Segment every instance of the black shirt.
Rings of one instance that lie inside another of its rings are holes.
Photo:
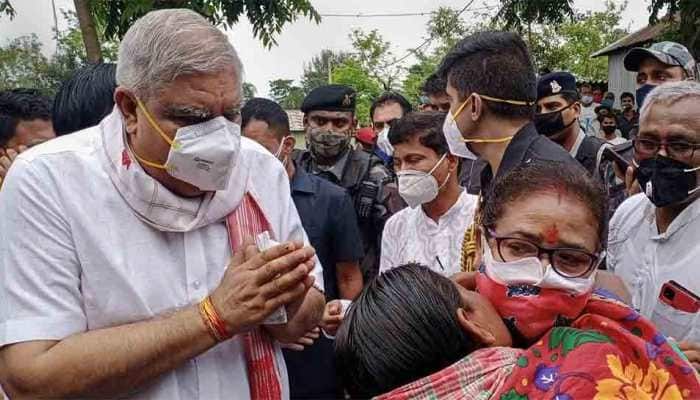
[[[317,255],[323,267],[324,283],[324,289],[327,300],[339,299],[336,275],[336,262],[359,262],[363,256],[363,247],[355,211],[350,197],[346,190],[319,177],[310,174],[300,168],[296,168],[295,173],[291,180],[291,187],[292,197],[298,211],[302,224]]]
[[[533,123],[528,123],[519,130],[514,136],[507,147],[500,165],[498,169],[496,177],[500,177],[520,165],[531,160],[540,160],[572,163],[580,165],[570,154],[559,145],[537,132]],[[487,165],[482,172],[481,179],[481,185],[482,191],[489,188],[493,180],[493,173],[490,165]]]
[[[336,276],[336,262],[358,262],[363,256],[363,248],[355,211],[350,197],[346,190],[319,177],[309,174],[301,168],[297,168],[291,180],[292,197],[299,213],[302,224],[323,267],[324,284],[326,299],[330,300],[339,298]],[[333,345],[332,341],[322,336],[302,352],[283,350],[288,372],[290,387],[291,399],[330,399],[342,396],[342,390],[337,382]]]
[[[634,139],[630,135],[630,131],[636,126],[637,126],[639,121],[639,117],[638,113],[634,110],[634,114],[631,120],[626,119],[623,112],[617,116],[617,125],[622,134],[625,139]]]
[[[480,178],[483,170],[488,164],[486,161],[480,158],[476,160],[461,158],[460,161],[460,171],[459,176],[460,186],[464,187],[469,194],[478,195],[481,190],[481,183]]]

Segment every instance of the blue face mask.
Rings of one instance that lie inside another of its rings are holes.
[[[657,85],[648,84],[644,84],[636,90],[636,100],[638,108],[640,110],[642,106],[646,97],[656,86]]]

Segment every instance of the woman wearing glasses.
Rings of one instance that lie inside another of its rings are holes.
[[[554,325],[567,325],[579,316],[592,295],[597,268],[605,257],[604,245],[606,240],[607,204],[602,187],[582,169],[557,163],[533,161],[525,164],[498,180],[486,195],[480,212],[482,235],[483,263],[476,279],[478,291],[487,297],[494,304],[514,335],[515,343],[524,346],[536,341]]]
[[[699,386],[695,371],[672,342],[658,332],[654,325],[625,304],[594,290],[597,270],[606,257],[607,227],[607,202],[603,187],[580,167],[548,162],[533,161],[522,165],[499,179],[485,197],[481,212],[483,264],[476,278],[476,289],[491,302],[510,330],[515,347],[528,348],[520,357],[511,378],[498,392],[518,398],[553,398],[560,399],[667,398],[671,399],[700,398]],[[678,385],[671,385],[668,380],[649,383],[663,376],[676,378]]]
[[[550,162],[533,161],[523,164],[497,180],[488,194],[481,212],[483,234],[484,262],[476,278],[479,295],[451,289],[430,272],[404,267],[380,276],[368,286],[347,313],[336,339],[336,351],[341,373],[352,395],[364,398],[387,392],[379,399],[568,399],[700,399],[700,384],[692,367],[664,336],[660,335],[652,324],[620,301],[592,294],[596,271],[605,255],[606,201],[601,187],[581,167]],[[512,348],[502,328],[498,314],[512,335]]]

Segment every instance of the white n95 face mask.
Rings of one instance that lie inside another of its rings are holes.
[[[451,154],[455,155],[455,156],[467,159],[475,160],[479,157],[470,150],[465,142],[461,132],[458,127],[455,119],[457,115],[453,117],[451,113],[448,113],[443,125],[443,131]]]
[[[136,104],[141,108],[150,124],[171,147],[165,164],[159,164],[144,159],[134,152],[138,160],[148,166],[166,170],[172,177],[195,186],[203,191],[217,191],[226,189],[236,161],[240,152],[241,131],[240,126],[220,116],[204,122],[179,128],[174,138],[169,139],[139,99]]]
[[[544,264],[538,257],[531,257],[509,262],[502,262],[495,259],[486,239],[482,239],[482,245],[484,249],[484,263],[486,275],[496,282],[507,286],[523,284],[527,285],[536,286],[540,288],[557,289],[576,295],[585,293],[591,290],[595,281],[595,271],[587,277],[573,278],[568,278],[558,274],[550,264]]]
[[[389,140],[388,136],[389,130],[388,123],[383,130],[378,134],[377,139],[377,145],[383,152],[389,156],[393,156],[394,149]]]
[[[397,173],[398,181],[398,188],[399,194],[406,202],[409,207],[415,208],[422,204],[428,203],[436,198],[440,190],[447,182],[450,176],[449,172],[443,183],[439,186],[437,180],[432,174],[448,155],[444,154],[442,157],[429,172],[410,170],[401,171]]]

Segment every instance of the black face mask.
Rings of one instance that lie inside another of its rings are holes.
[[[636,90],[636,97],[637,107],[641,110],[643,104],[646,97],[656,86],[657,85],[645,84],[641,86]]]
[[[558,111],[535,114],[534,119],[534,123],[538,133],[547,136],[552,136],[562,131],[572,125],[577,119],[573,119],[569,124],[564,125],[562,112],[573,106],[574,102],[568,106]]]
[[[616,131],[617,127],[616,126],[612,126],[608,125],[609,126],[602,126],[602,130],[607,134],[612,134]]]
[[[698,190],[697,185],[697,176],[696,172],[700,167],[694,168],[682,162],[667,157],[657,156],[654,158],[646,159],[640,162],[637,171],[637,177],[642,189],[646,195],[656,207],[663,207],[681,203]]]

